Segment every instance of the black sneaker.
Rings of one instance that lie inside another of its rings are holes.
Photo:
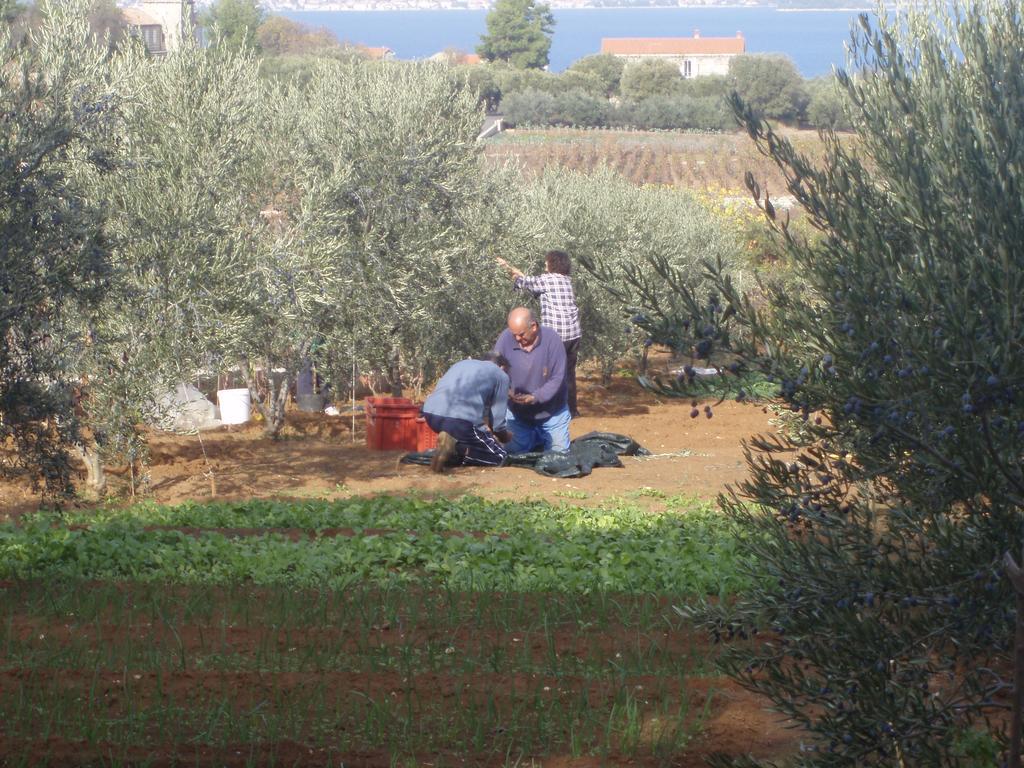
[[[451,457],[455,454],[457,446],[457,442],[455,438],[447,432],[442,431],[438,433],[437,444],[432,457],[430,467],[433,472],[438,473],[442,473]]]

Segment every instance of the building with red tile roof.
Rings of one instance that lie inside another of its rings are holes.
[[[375,47],[371,46],[357,45],[356,49],[368,58],[374,60],[392,60],[396,57],[393,50],[387,47]]]
[[[647,60],[665,60],[677,65],[682,75],[687,78],[711,75],[724,75],[728,73],[729,60],[745,52],[745,40],[741,32],[734,37],[702,37],[697,29],[692,37],[612,38],[602,38],[601,53],[623,58],[630,62],[639,62]]]

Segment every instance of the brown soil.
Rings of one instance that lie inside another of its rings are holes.
[[[486,709],[495,721],[530,722],[522,708],[586,706],[604,712],[624,691],[635,697],[644,724],[657,724],[659,711],[675,711],[681,701],[687,701],[686,727],[697,726],[700,734],[668,760],[643,746],[625,753],[611,752],[607,761],[548,754],[531,757],[539,765],[651,765],[702,766],[706,757],[714,753],[772,759],[793,754],[795,733],[764,707],[764,700],[723,677],[686,676],[685,680],[651,676],[587,678],[526,673],[435,673],[306,671],[302,672],[224,671],[162,668],[158,670],[46,669],[0,669],[0,697],[12,702],[25,697],[81,702],[116,721],[146,711],[176,711],[202,716],[211,710],[230,711],[238,718],[260,708],[267,713],[288,712],[306,722],[315,702],[331,702],[334,728],[357,734],[370,701],[411,716],[418,743],[430,745],[432,729],[442,728],[454,710]],[[209,766],[253,765],[244,759],[256,750],[270,762],[300,747],[287,764],[303,766],[325,765],[325,759],[375,767],[394,764],[394,751],[324,747],[323,735],[298,730],[288,739],[224,746],[198,744],[187,716],[148,726],[129,745],[73,741],[56,736],[34,740],[0,733],[0,752],[53,765],[85,765],[114,755],[131,764],[161,765],[190,764]],[[461,764],[488,766],[506,764],[503,752],[419,752],[418,762],[458,756]],[[491,735],[500,744],[500,727]]]
[[[440,611],[422,611],[416,621],[381,622],[344,609],[338,616],[309,615],[316,625],[272,619],[275,590],[167,587],[167,613],[148,608],[155,587],[128,583],[111,585],[133,611],[116,622],[101,602],[98,615],[51,614],[38,599],[51,588],[41,584],[0,584],[6,616],[0,660],[0,752],[39,765],[87,765],[115,759],[126,764],[223,766],[277,764],[316,766],[342,763],[376,768],[395,764],[395,746],[378,750],[364,726],[368,708],[389,713],[382,727],[400,739],[410,736],[416,754],[401,752],[406,762],[486,766],[507,765],[505,743],[515,744],[519,728],[531,733],[538,711],[577,710],[584,703],[601,724],[624,695],[633,698],[643,730],[638,746],[624,751],[612,743],[607,758],[573,757],[547,748],[521,757],[532,764],[548,766],[701,766],[713,752],[779,760],[793,754],[799,734],[766,709],[764,700],[724,678],[705,675],[714,665],[718,646],[679,625],[668,599],[620,596],[626,613],[643,603],[653,612],[643,630],[608,617],[597,626],[555,614],[552,626],[536,620],[544,595],[527,595],[512,625],[500,611],[492,620],[471,621],[477,603],[500,596],[462,594],[454,623]],[[108,743],[100,730],[90,743],[71,739],[61,725],[46,737],[25,732],[24,711],[4,727],[3,713],[18,713],[25,701],[68,711],[56,720],[74,724],[76,709],[84,708],[93,722],[135,722],[131,739]],[[283,715],[295,719],[286,739],[263,737],[224,744],[204,732],[216,718],[231,717],[243,722],[257,712],[273,721]],[[483,751],[451,748],[443,729],[464,729],[469,708],[487,720]],[[655,745],[685,701],[683,727],[697,731],[682,749],[666,754]],[[199,588],[208,602],[208,621],[198,624],[186,607]],[[669,663],[682,674],[629,674],[640,659],[647,669]],[[428,591],[418,596],[431,605],[451,599]],[[326,714],[332,730],[326,733],[315,724]],[[241,626],[227,613],[245,607]],[[500,673],[487,669],[493,658],[503,658]],[[394,662],[406,657],[415,659],[409,671]],[[567,663],[580,672],[553,671]]]
[[[56,622],[38,617],[19,617],[8,620],[5,635],[9,641],[56,647],[72,643],[88,647],[141,646],[186,653],[189,657],[210,654],[250,657],[269,650],[280,653],[300,643],[303,649],[333,654],[409,646],[423,648],[440,643],[460,649],[460,653],[483,657],[499,647],[512,656],[528,652],[536,659],[551,655],[598,663],[626,650],[626,655],[667,656],[691,661],[684,666],[703,665],[717,656],[716,649],[704,634],[690,631],[637,632],[636,628],[611,623],[591,630],[577,627],[551,627],[546,633],[521,629],[502,630],[465,626],[440,626],[427,622],[382,623],[371,627],[320,626],[308,627],[289,625],[288,630],[270,626],[242,626],[188,623],[171,626],[157,621],[109,624]]]
[[[425,467],[399,464],[400,452],[367,450],[362,414],[357,415],[353,434],[351,417],[291,412],[281,440],[267,439],[258,423],[215,429],[197,437],[153,432],[150,437],[151,459],[149,499],[171,504],[190,500],[298,497],[335,498],[352,495],[418,493],[434,496],[478,495],[492,499],[541,499],[585,505],[601,503],[619,495],[655,508],[663,495],[682,495],[711,499],[746,476],[742,442],[752,435],[772,430],[765,408],[728,401],[715,405],[712,419],[705,418],[702,401],[698,419],[690,418],[691,401],[659,398],[642,390],[629,379],[616,379],[608,388],[593,380],[581,380],[580,407],[583,416],[571,424],[572,437],[598,430],[630,435],[655,455],[647,458],[623,458],[623,469],[597,469],[588,477],[570,480],[546,478],[526,468],[459,468],[442,475],[434,475]],[[0,483],[0,511],[15,515],[38,505],[28,487]],[[109,479],[115,488],[127,479],[115,469]]]
[[[572,424],[573,437],[595,430],[629,434],[656,455],[646,458],[625,458],[623,469],[598,469],[585,479],[547,479],[527,469],[459,469],[437,476],[424,467],[398,464],[401,453],[367,451],[361,413],[351,431],[351,418],[291,413],[282,440],[265,439],[259,424],[220,428],[198,437],[153,433],[150,498],[163,503],[220,498],[329,498],[386,493],[450,496],[473,494],[492,499],[538,499],[584,505],[604,503],[618,496],[658,510],[666,496],[680,495],[711,499],[746,476],[743,440],[773,429],[765,408],[728,402],[714,404],[714,418],[690,418],[691,401],[660,399],[621,379],[606,387],[590,379],[581,383],[581,417]],[[197,671],[136,671],[131,682],[143,700],[209,704],[225,697],[242,707],[270,700],[300,702],[310,686],[327,686],[346,702],[363,695],[405,695],[436,717],[458,688],[462,703],[490,701],[513,710],[545,683],[529,675],[423,674],[409,679],[400,674],[360,672],[288,673]],[[782,760],[795,754],[801,736],[767,709],[765,700],[720,677],[686,677],[684,694],[678,680],[629,678],[628,682],[672,701],[685,696],[694,712],[703,712],[701,733],[684,752],[666,759],[648,753],[612,755],[606,760],[555,755],[525,757],[537,765],[579,768],[600,765],[700,765],[713,752]],[[130,747],[68,741],[56,736],[27,742],[0,729],[0,754],[28,755],[50,765],[84,764],[117,753],[125,763],[219,765],[265,764],[382,766],[395,764],[389,749],[339,751],[298,735],[271,744],[207,745],[174,738]],[[163,627],[101,623],[75,626],[26,616],[8,618],[8,637],[18,643],[44,636],[56,644],[132,644],[182,649],[191,655],[214,644],[218,653],[245,657],[283,642],[272,627],[230,628],[182,624],[170,635]],[[636,633],[625,626],[604,626],[591,634],[572,627],[549,638],[519,637],[480,627],[449,627],[443,639],[436,627],[405,627],[404,633],[416,632],[418,645],[446,641],[463,650],[526,642],[537,649],[582,659],[600,659],[624,644],[637,645]],[[30,689],[59,688],[62,696],[102,695],[112,714],[117,714],[126,670],[19,670],[0,654],[0,700]],[[371,646],[383,649],[401,647],[410,637],[385,624],[358,638],[344,629],[307,628],[304,645],[343,652]],[[713,660],[716,649],[690,632],[665,631],[642,639],[644,652]],[[496,765],[505,763],[505,754],[459,751],[414,755],[421,764]],[[608,700],[608,684],[558,677],[545,695]],[[15,516],[39,503],[27,488],[9,483],[0,487],[0,512]],[[318,535],[350,536],[356,532],[339,528]],[[283,534],[301,539],[309,532],[281,530]],[[242,537],[256,531],[240,529],[224,532]]]

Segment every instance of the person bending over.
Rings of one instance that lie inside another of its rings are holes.
[[[531,309],[520,307],[512,310],[508,317],[508,327],[498,338],[493,351],[508,360],[512,391],[509,397],[508,427],[513,438],[507,447],[509,453],[519,453],[538,450],[568,451],[570,414],[567,406],[566,357],[563,342],[554,329],[539,324]]]
[[[442,377],[433,391],[426,399],[421,410],[427,425],[438,434],[438,444],[431,461],[431,471],[442,472],[448,463],[483,466],[502,466],[508,454],[502,443],[508,441],[507,424],[507,406],[510,383],[508,361],[500,355],[492,353],[480,359],[469,359],[454,363]]]

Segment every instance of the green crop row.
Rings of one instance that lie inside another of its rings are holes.
[[[84,524],[113,523],[142,526],[162,525],[169,526],[245,528],[297,528],[314,531],[330,528],[381,529],[432,531],[483,532],[514,535],[534,533],[560,535],[583,531],[617,531],[656,535],[685,526],[725,533],[730,527],[708,503],[673,497],[667,499],[672,514],[656,515],[627,503],[609,504],[596,508],[581,508],[567,505],[555,506],[542,502],[489,501],[468,495],[457,499],[425,499],[414,497],[375,496],[333,500],[274,501],[252,500],[205,503],[190,502],[177,506],[142,504],[129,507],[110,507],[75,513],[71,518],[52,512],[42,512],[23,518],[28,523]]]
[[[628,507],[584,509],[536,504],[492,504],[476,499],[433,501],[391,498],[299,503],[252,502],[171,507],[146,506],[93,512],[76,518],[74,527],[44,515],[0,527],[0,577],[11,578],[63,577],[224,584],[247,582],[256,584],[344,588],[357,583],[428,583],[466,590],[585,593],[596,591],[672,594],[727,594],[747,587],[741,568],[745,556],[741,533],[708,508],[697,508],[685,514],[653,514]],[[153,525],[201,528],[294,528],[312,533],[331,527],[356,528],[355,536],[304,536],[296,540],[272,531],[237,537],[215,530],[146,529]],[[478,535],[451,535],[471,530]]]

